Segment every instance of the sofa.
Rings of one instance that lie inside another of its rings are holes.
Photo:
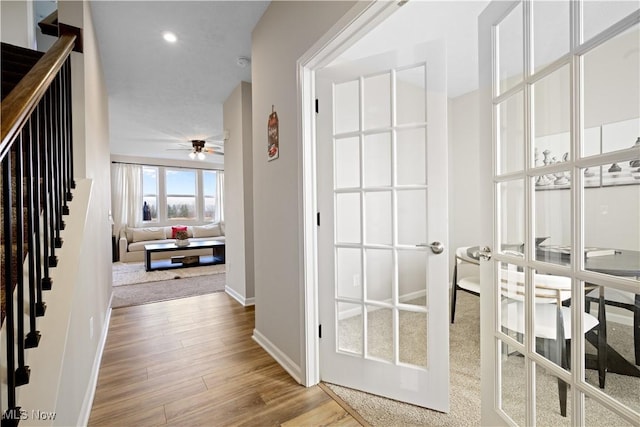
[[[145,253],[144,246],[149,244],[166,243],[171,243],[175,242],[175,232],[186,229],[190,241],[211,241],[209,240],[225,241],[224,227],[224,223],[211,223],[211,224],[187,226],[182,225],[150,227],[127,227],[120,232],[119,241],[119,262],[137,262],[144,261]],[[171,256],[188,255],[211,255],[211,249],[205,249],[199,250],[193,250],[183,251],[179,250],[171,252]]]

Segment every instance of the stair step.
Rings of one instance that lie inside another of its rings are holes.
[[[1,99],[4,99],[19,82],[33,67],[44,54],[40,52],[4,43],[0,43],[0,55],[2,59],[1,64],[1,80],[2,84]]]

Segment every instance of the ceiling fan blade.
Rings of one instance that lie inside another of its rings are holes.
[[[205,147],[201,150],[204,152],[211,154],[216,154],[224,156],[224,152],[222,150],[218,149],[213,149],[209,147]]]

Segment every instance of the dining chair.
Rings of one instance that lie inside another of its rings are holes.
[[[461,290],[477,296],[480,294],[480,285],[479,260],[473,257],[469,253],[470,247],[458,247],[455,252],[455,263],[453,273],[452,286],[451,303],[450,312],[452,325],[454,323],[455,315],[455,310],[457,295],[457,291]]]
[[[571,316],[571,308],[562,304],[571,298],[571,279],[567,277],[539,274],[534,275],[535,308],[534,317],[535,321],[534,330],[536,341],[536,351],[563,368],[569,368],[568,345],[572,337]],[[524,300],[525,291],[524,282],[524,273],[514,268],[500,269],[500,279],[502,300],[501,325],[504,333],[514,332],[519,336],[525,335]],[[567,384],[558,377],[558,389],[561,415],[566,417],[567,391]],[[598,366],[600,375],[604,375],[606,354],[605,343],[600,343],[597,349]],[[583,334],[596,327],[599,322],[597,318],[585,312],[583,316]]]
[[[611,288],[606,288],[604,292],[604,304],[609,306],[622,308],[633,312],[633,324],[635,364],[640,366],[640,294],[636,294]],[[585,301],[585,307],[588,314],[590,311],[591,303],[597,303],[600,296],[598,288],[586,294]],[[600,321],[606,325],[606,307],[601,316],[599,315]]]

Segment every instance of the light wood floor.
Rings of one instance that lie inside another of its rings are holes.
[[[89,426],[112,425],[124,426],[163,425],[189,426],[194,425],[220,426],[229,425],[263,426],[276,425],[298,426],[307,425],[360,426],[359,422],[318,386],[307,388],[299,385],[260,347],[251,339],[254,323],[254,309],[243,307],[223,292],[201,296],[113,310],[90,419]]]

